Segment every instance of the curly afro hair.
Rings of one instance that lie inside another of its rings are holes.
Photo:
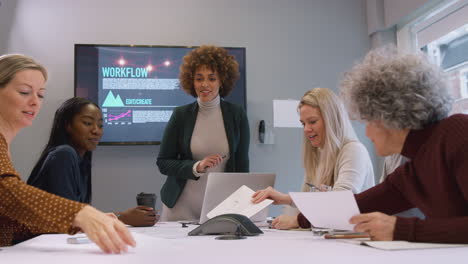
[[[194,86],[194,75],[196,70],[201,66],[205,66],[217,73],[220,79],[221,85],[219,92],[220,97],[228,96],[234,87],[235,82],[239,77],[239,66],[233,55],[228,55],[228,51],[225,49],[220,47],[209,45],[204,45],[194,49],[184,56],[182,65],[180,67],[180,72],[179,76],[180,84],[183,90],[194,97],[197,97]]]

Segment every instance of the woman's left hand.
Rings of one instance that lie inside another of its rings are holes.
[[[354,216],[350,219],[350,224],[356,224],[353,231],[360,232],[367,232],[372,240],[387,241],[393,240],[393,235],[397,218],[396,216],[391,216],[378,212],[374,212],[372,213],[362,214]]]
[[[272,221],[271,227],[277,229],[287,230],[289,229],[298,228],[299,226],[297,219],[297,215],[292,216],[290,215],[281,215],[277,217]]]

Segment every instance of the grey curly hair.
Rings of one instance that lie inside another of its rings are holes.
[[[365,57],[362,63],[355,65],[350,71],[345,73],[341,85],[341,93],[351,115],[356,118],[367,121],[382,121],[386,127],[394,129],[420,129],[431,123],[436,122],[448,116],[453,101],[448,91],[447,83],[441,69],[428,61],[424,54],[420,53],[411,54],[400,52],[392,45],[370,51]]]

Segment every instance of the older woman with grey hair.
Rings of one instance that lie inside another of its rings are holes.
[[[421,54],[403,54],[391,46],[382,49],[371,51],[362,62],[346,73],[342,82],[342,93],[352,114],[367,123],[366,134],[374,144],[377,154],[383,156],[399,153],[411,160],[392,172],[381,184],[355,196],[362,214],[352,217],[349,222],[355,224],[355,231],[368,232],[373,240],[400,240],[426,242],[455,243],[468,243],[468,141],[468,115],[459,114],[448,117],[452,101],[447,91],[447,84],[440,69],[432,64]],[[391,215],[416,206],[426,215],[426,219],[396,217]]]

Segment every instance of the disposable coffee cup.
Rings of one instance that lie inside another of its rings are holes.
[[[157,196],[153,193],[148,193],[140,192],[136,197],[138,207],[139,206],[143,206],[150,207],[154,209],[155,209],[155,207]]]

